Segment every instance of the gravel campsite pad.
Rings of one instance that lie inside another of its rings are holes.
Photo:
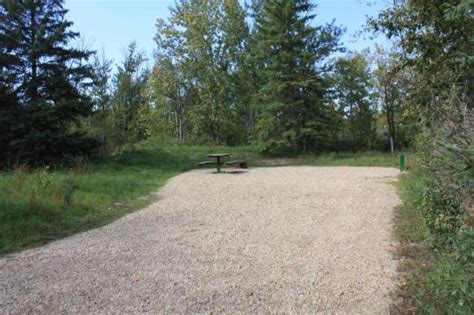
[[[399,172],[393,168],[309,167],[275,167],[252,169],[241,173],[227,174],[212,174],[210,170],[191,171],[173,178],[159,193],[159,200],[146,208],[126,216],[109,225],[0,259],[0,313],[92,313],[125,312],[180,313],[236,312],[337,313],[387,313],[396,276],[396,263],[390,253],[390,238],[393,209],[399,202],[393,182]]]

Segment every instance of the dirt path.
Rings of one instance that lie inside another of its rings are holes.
[[[398,170],[389,168],[347,168],[280,167],[254,169],[242,174],[212,174],[207,170],[189,172],[173,178],[160,192],[160,201],[102,228],[57,241],[45,246],[0,259],[0,313],[45,313],[136,312],[169,313],[221,312],[350,313],[387,313],[390,300],[387,295],[394,285],[395,263],[389,252],[392,210],[399,202],[395,189],[389,182],[394,180]]]

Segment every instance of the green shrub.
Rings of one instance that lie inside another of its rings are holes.
[[[406,305],[398,306],[402,312],[410,313],[415,308],[417,314],[471,314],[474,307],[474,278],[473,268],[474,254],[473,250],[474,236],[471,228],[467,225],[460,228],[455,233],[453,229],[448,229],[449,232],[440,232],[441,230],[435,228],[436,224],[429,222],[426,215],[432,215],[425,208],[427,187],[426,176],[422,176],[419,170],[415,170],[400,178],[400,191],[405,203],[397,209],[395,234],[399,243],[397,253],[401,256],[399,268],[402,273],[403,282],[399,293]],[[451,246],[443,246],[449,243]],[[447,240],[451,238],[451,243]]]
[[[413,233],[404,230],[401,234],[423,249],[414,253],[412,257],[406,256],[401,268],[406,271],[407,283],[405,287],[408,301],[421,313],[452,314],[472,314],[474,309],[474,231],[472,213],[474,190],[474,155],[473,136],[474,124],[472,111],[462,98],[458,97],[461,93],[454,88],[448,93],[441,93],[432,112],[426,118],[424,132],[419,136],[417,145],[421,163],[421,174],[417,172],[409,175],[417,177],[421,185],[416,198],[409,194],[405,194],[406,202],[410,206],[410,200],[417,200],[409,207],[419,215],[407,223],[425,232],[419,237],[413,237]]]
[[[437,108],[428,118],[424,132],[419,136],[418,147],[421,156],[423,173],[425,185],[422,207],[426,223],[432,234],[432,245],[436,247],[442,247],[456,255],[463,255],[455,252],[466,246],[463,235],[472,234],[473,221],[468,212],[473,208],[474,185],[474,135],[472,131],[474,127],[473,112],[461,96],[461,92],[454,87],[449,92],[443,93],[437,101]]]

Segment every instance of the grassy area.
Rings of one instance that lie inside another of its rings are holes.
[[[155,148],[149,144],[145,146],[137,146],[121,152],[103,161],[85,164],[80,163],[73,167],[53,170],[49,169],[29,170],[20,167],[14,171],[0,172],[0,254],[10,253],[27,247],[39,245],[49,241],[109,223],[125,214],[144,206],[153,201],[153,193],[170,178],[184,171],[194,168],[197,162],[206,159],[206,155],[211,152],[229,152],[232,158],[244,159],[252,166],[263,166],[263,157],[250,147],[223,147],[171,145]],[[289,163],[297,165],[362,166],[398,166],[397,157],[389,154],[369,152],[371,153],[309,155],[288,159]]]
[[[169,146],[161,149],[147,149],[139,148],[124,151],[104,161],[87,164],[80,164],[70,169],[50,170],[46,168],[32,171],[22,168],[13,171],[0,173],[0,254],[12,252],[89,229],[99,227],[149,203],[154,199],[152,193],[169,179],[179,173],[193,168],[197,161],[205,159],[207,153],[223,151],[231,153],[233,156],[253,161],[255,154],[247,148],[194,147],[190,146]]]
[[[399,154],[394,154],[375,152],[363,152],[353,153],[337,152],[335,153],[329,153],[316,156],[308,158],[310,163],[307,164],[318,166],[371,166],[394,167],[399,167]]]
[[[398,293],[404,302],[400,306],[401,313],[442,314],[472,314],[474,307],[474,296],[472,264],[466,263],[454,255],[441,248],[435,248],[431,246],[430,233],[423,219],[422,208],[422,195],[424,187],[420,173],[415,171],[400,177],[399,188],[404,204],[397,209],[396,217],[395,236],[398,241],[397,253],[400,259],[400,270],[402,274],[402,285]]]

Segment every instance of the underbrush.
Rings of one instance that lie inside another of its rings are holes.
[[[401,195],[405,203],[397,209],[395,235],[399,243],[397,253],[400,257],[400,269],[402,277],[399,293],[403,300],[403,304],[398,310],[404,313],[408,312],[430,314],[472,314],[474,310],[474,293],[473,284],[474,278],[473,267],[474,248],[472,244],[474,235],[462,234],[457,235],[456,244],[464,249],[458,250],[440,245],[439,239],[440,235],[434,235],[431,230],[424,207],[424,200],[423,196],[426,190],[426,184],[419,170],[401,176],[399,183]],[[446,234],[444,238],[451,238],[454,236]]]

